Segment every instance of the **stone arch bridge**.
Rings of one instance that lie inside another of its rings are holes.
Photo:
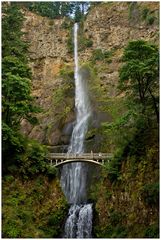
[[[79,154],[67,153],[49,153],[47,157],[47,158],[50,162],[50,165],[56,167],[61,166],[65,164],[76,162],[81,162],[94,164],[98,165],[103,166],[106,161],[109,162],[113,155],[110,153],[95,153],[91,152],[93,153],[83,153]]]

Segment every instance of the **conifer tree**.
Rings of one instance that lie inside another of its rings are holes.
[[[31,73],[30,69],[27,64],[27,49],[28,45],[22,39],[23,33],[21,30],[23,22],[23,15],[19,8],[16,4],[12,3],[8,3],[3,5],[2,32],[2,121],[3,143],[3,157],[7,158],[8,154],[12,159],[12,155],[23,150],[22,136],[19,132],[20,124],[22,119],[26,119],[33,123],[36,123],[36,118],[32,114],[38,111],[38,108],[34,106],[33,102],[33,98],[31,96]]]

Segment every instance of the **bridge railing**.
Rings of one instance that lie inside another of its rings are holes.
[[[112,154],[110,153],[85,153],[81,154],[65,153],[50,153],[49,155],[48,153],[48,158],[59,159],[81,159],[79,158],[84,159],[102,159],[111,158],[112,156]]]

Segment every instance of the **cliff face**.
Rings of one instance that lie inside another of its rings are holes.
[[[66,19],[50,20],[48,18],[42,17],[28,11],[24,10],[26,18],[23,31],[26,33],[25,39],[30,43],[29,52],[30,64],[33,75],[33,96],[35,96],[37,102],[43,109],[42,113],[38,114],[39,125],[32,127],[24,120],[22,123],[22,131],[32,138],[36,138],[42,143],[53,146],[55,145],[68,144],[72,128],[72,122],[75,118],[74,109],[74,91],[73,68],[72,35],[71,30],[72,26]],[[118,70],[121,65],[121,58],[123,51],[129,40],[142,39],[158,43],[158,3],[151,2],[143,3],[135,3],[118,2],[114,3],[102,3],[92,7],[80,28],[79,44],[82,45],[79,54],[79,60],[81,64],[86,63],[90,66],[90,71],[94,69],[96,74],[92,77],[90,84],[90,95],[98,95],[97,99],[91,100],[94,102],[93,107],[94,116],[98,116],[94,120],[92,124],[94,128],[95,134],[92,144],[99,139],[97,132],[101,121],[110,121],[114,118],[110,111],[102,109],[102,100],[104,105],[108,105],[107,100],[112,101],[122,97],[117,95]],[[149,18],[153,18],[153,22],[148,22],[147,18],[143,17],[144,9],[148,9]],[[90,132],[86,138],[93,136]],[[91,44],[89,45],[85,43],[88,40]],[[68,27],[64,27],[64,23],[67,23]]]
[[[104,52],[108,51],[111,55],[110,61],[104,64],[104,68],[100,70],[99,76],[101,80],[101,84],[107,89],[106,96],[116,96],[116,87],[118,79],[118,71],[121,64],[121,58],[124,48],[130,40],[143,39],[154,43],[158,43],[158,30],[159,32],[158,23],[158,3],[136,3],[117,2],[113,3],[104,3],[99,5],[95,7],[90,11],[84,24],[84,31],[87,38],[92,39],[93,43],[92,48],[85,50],[81,56],[84,61],[88,61],[93,55],[93,49],[100,49]],[[154,17],[156,17],[155,21],[151,26],[147,21],[143,19],[143,13],[144,9],[150,9]],[[102,65],[103,64],[98,61],[98,64]]]
[[[41,142],[45,144],[52,145],[57,144],[62,141],[63,136],[59,128],[60,127],[62,131],[61,122],[62,118],[66,118],[66,116],[60,116],[65,115],[65,111],[70,111],[70,109],[64,109],[68,106],[64,106],[62,93],[64,89],[61,92],[61,88],[64,88],[64,81],[66,85],[66,80],[67,79],[62,79],[60,75],[60,71],[63,67],[65,62],[66,63],[73,61],[68,53],[67,44],[66,45],[67,40],[68,32],[62,28],[63,19],[55,20],[50,20],[47,18],[36,15],[28,11],[24,11],[26,19],[23,31],[26,33],[25,38],[30,43],[29,52],[30,66],[32,71],[33,77],[32,79],[33,83],[32,88],[33,86],[32,95],[35,97],[38,104],[42,109],[42,111],[38,116],[39,121],[39,125],[34,127],[30,125],[24,120],[22,123],[22,129],[29,137],[38,139]],[[63,100],[59,110],[56,110],[57,106],[56,101]],[[70,103],[68,102],[69,107],[70,107]],[[59,116],[57,119],[57,113]],[[60,97],[61,99],[56,99]],[[67,84],[70,85],[69,82]]]

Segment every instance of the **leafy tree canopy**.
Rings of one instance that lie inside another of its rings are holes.
[[[154,111],[159,122],[159,114],[158,103],[159,95],[158,97],[159,81],[159,54],[158,47],[145,41],[141,40],[134,41],[130,42],[125,49],[122,59],[124,63],[120,70],[120,75],[119,86],[120,90],[125,91],[127,96],[131,99],[131,103],[138,104],[142,109],[143,113],[154,110]]]

